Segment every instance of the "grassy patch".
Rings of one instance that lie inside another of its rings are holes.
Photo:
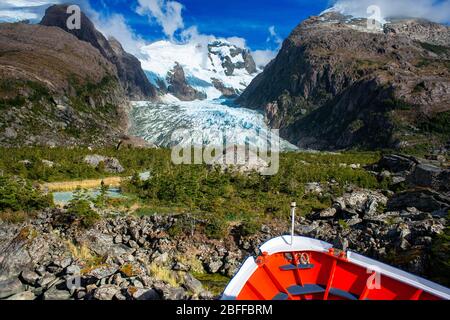
[[[447,54],[450,50],[450,48],[443,46],[431,44],[429,43],[419,42],[420,46],[424,49],[428,51],[432,52],[439,55],[443,54]]]
[[[178,278],[176,273],[171,270],[167,267],[161,266],[157,264],[150,264],[148,267],[148,271],[151,276],[156,279],[164,282],[174,287],[179,287],[180,283],[177,278]]]
[[[231,280],[227,277],[217,274],[194,273],[193,273],[193,276],[201,282],[205,288],[206,289],[215,295],[220,295],[224,290],[230,281]]]

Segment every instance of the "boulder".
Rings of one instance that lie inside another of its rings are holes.
[[[216,256],[212,256],[209,260],[205,265],[205,268],[207,272],[213,274],[218,272],[223,265],[223,263],[220,259],[220,258]]]
[[[89,165],[95,168],[98,168],[101,163],[103,163],[105,171],[111,173],[121,173],[125,171],[125,170],[120,163],[118,159],[111,157],[106,157],[99,155],[88,155],[84,158],[84,162]]]
[[[36,272],[29,270],[24,270],[23,272],[22,270],[21,276],[20,276],[24,283],[34,286],[39,278],[40,277]]]
[[[411,190],[396,194],[388,201],[387,207],[389,211],[396,211],[408,208],[409,207],[414,207],[421,211],[432,213],[437,211],[448,210],[450,209],[450,198],[430,189],[419,189],[417,190]]]
[[[411,184],[422,187],[426,187],[438,189],[439,185],[438,179],[443,170],[440,168],[432,165],[426,164],[420,164],[415,167],[415,169],[408,179]]]
[[[116,265],[104,265],[93,269],[89,271],[89,272],[85,275],[93,277],[99,280],[106,278],[114,274],[118,271],[119,267]]]
[[[387,155],[383,156],[381,160],[379,161],[378,165],[380,169],[384,169],[394,173],[407,172],[413,169],[418,162],[414,157],[393,154],[391,155]]]
[[[105,285],[96,289],[93,295],[95,299],[100,300],[112,300],[115,295],[120,292],[120,287],[119,287],[115,285]]]
[[[25,292],[18,293],[14,295],[13,295],[6,299],[7,300],[24,301],[28,301],[35,300],[36,298],[35,294],[31,291],[23,291]]]
[[[0,299],[7,298],[14,295],[24,291],[24,287],[20,280],[17,278],[11,278],[13,279],[9,279],[1,281],[0,282]]]
[[[60,290],[54,287],[44,293],[43,295],[43,299],[46,300],[51,300],[60,301],[67,300],[71,299],[71,293],[65,290]]]
[[[137,300],[158,300],[161,298],[160,297],[157,291],[153,289],[138,288],[132,293],[132,297]]]
[[[186,291],[182,288],[180,287],[178,288],[168,288],[168,289],[164,291],[164,299],[167,300],[182,300],[184,299],[186,295]]]
[[[201,282],[195,278],[192,274],[188,273],[184,276],[184,287],[189,291],[195,294],[198,294],[202,292],[203,290],[203,286]]]

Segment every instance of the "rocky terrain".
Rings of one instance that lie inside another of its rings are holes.
[[[142,217],[117,215],[110,211],[95,227],[86,230],[65,221],[65,209],[48,209],[40,212],[34,219],[20,225],[0,222],[0,299],[22,300],[43,299],[47,300],[76,299],[118,300],[175,299],[214,299],[219,292],[210,292],[208,284],[200,282],[196,277],[219,274],[228,278],[232,277],[247,256],[259,254],[258,247],[267,240],[282,234],[289,229],[288,221],[272,220],[253,235],[243,235],[238,226],[233,227],[225,238],[219,240],[211,239],[196,231],[196,225],[201,225],[202,221],[193,220],[187,215],[156,215]],[[392,180],[391,190],[368,190],[349,187],[342,196],[336,197],[331,208],[298,217],[295,227],[297,234],[324,240],[334,244],[336,248],[358,252],[448,285],[447,269],[441,269],[449,254],[447,246],[441,246],[439,239],[448,233],[448,216],[450,208],[449,185],[450,172],[439,161],[418,159],[400,155],[385,156],[378,164],[366,169],[381,179],[388,177]],[[323,193],[334,184],[331,180],[328,184],[312,183],[305,186],[309,193]],[[190,231],[178,232],[176,227],[180,221],[191,226]],[[222,290],[225,285],[225,280],[221,285]]]
[[[31,25],[24,23],[0,23],[0,146],[31,145],[68,146],[80,145],[95,146],[117,144],[128,130],[128,112],[130,107],[129,100],[136,98],[154,98],[156,94],[155,88],[149,83],[136,58],[126,53],[116,40],[107,41],[95,28],[84,14],[81,30],[71,33],[57,26],[68,18],[63,5],[49,8],[40,25]]]
[[[380,30],[368,30],[366,19],[355,19],[336,13],[330,12],[318,17],[313,17],[301,23],[284,42],[278,55],[248,87],[238,100],[243,106],[263,110],[270,125],[275,128],[280,128],[282,136],[300,147],[318,149],[340,149],[358,147],[371,149],[382,148],[438,148],[446,145],[449,140],[450,82],[449,68],[450,50],[450,27],[422,20],[412,19],[392,20]]]

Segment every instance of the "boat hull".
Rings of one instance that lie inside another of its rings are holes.
[[[250,257],[243,265],[240,270],[227,287],[223,295],[223,300],[444,300],[450,299],[450,290],[432,282],[352,252],[338,252],[328,243],[308,238],[287,236],[271,240],[262,246],[260,250],[263,254],[256,259]]]

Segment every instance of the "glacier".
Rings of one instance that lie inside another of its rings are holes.
[[[242,108],[234,104],[232,98],[224,96],[214,85],[214,81],[219,81],[224,87],[233,89],[238,94],[244,90],[261,70],[251,66],[248,62],[252,60],[247,49],[238,47],[225,39],[214,38],[204,42],[188,41],[184,43],[176,43],[166,40],[158,41],[146,46],[141,49],[145,58],[141,59],[142,66],[151,82],[160,90],[159,102],[138,101],[134,102],[130,117],[132,123],[130,133],[143,138],[154,145],[162,147],[171,147],[177,145],[216,146],[223,146],[224,141],[242,146],[248,145],[262,149],[267,148],[269,136],[272,132],[265,122],[264,115],[258,111]],[[206,95],[206,100],[182,101],[160,88],[161,84],[168,86],[167,76],[177,63],[184,69],[187,84]],[[295,146],[282,139],[279,143],[280,151],[297,150]]]
[[[250,145],[254,147],[267,147],[267,138],[272,132],[265,123],[263,114],[257,111],[239,107],[234,105],[232,100],[220,99],[186,102],[179,101],[175,98],[166,97],[165,102],[157,102],[139,101],[133,102],[133,107],[130,114],[131,124],[130,134],[141,137],[152,144],[161,147],[171,147],[175,145],[218,146],[223,146],[224,140],[231,141],[237,145]],[[291,151],[298,148],[287,141],[280,138],[279,146],[281,151]]]

